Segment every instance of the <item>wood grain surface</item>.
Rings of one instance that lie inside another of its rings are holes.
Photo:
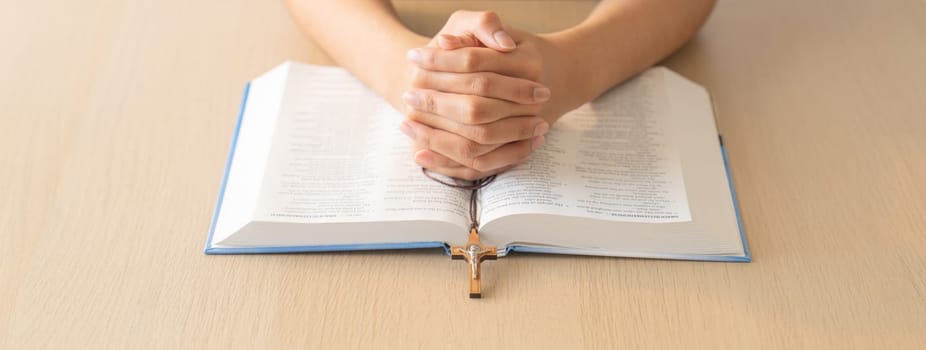
[[[0,9],[0,349],[53,348],[402,348],[721,348],[922,348],[926,341],[926,5],[920,1],[722,0],[700,35],[665,64],[711,90],[725,140],[754,262],[747,264],[687,262],[587,257],[521,255],[485,264],[484,299],[467,299],[466,266],[437,251],[417,251],[205,257],[202,252],[244,83],[286,59],[330,64],[330,60],[296,29],[279,1],[214,1],[3,1]],[[494,9],[509,23],[537,31],[558,30],[578,22],[595,4],[589,1],[399,1],[401,18],[423,34],[435,31],[454,8]]]

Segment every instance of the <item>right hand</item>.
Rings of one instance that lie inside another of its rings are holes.
[[[529,63],[536,62],[537,50],[529,47],[518,47],[514,39],[504,30],[498,17],[490,12],[457,11],[427,48],[409,50],[409,59],[414,63],[412,89],[403,96],[410,109],[402,130],[415,140],[419,149],[414,156],[418,164],[434,171],[458,178],[473,179],[487,176],[511,167],[527,158],[532,151],[543,143],[543,136],[549,129],[549,123],[537,116],[550,94],[550,89],[534,81],[539,79],[540,67]]]

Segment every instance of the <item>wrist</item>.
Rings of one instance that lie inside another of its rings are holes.
[[[383,70],[379,76],[378,91],[394,108],[401,112],[405,112],[405,104],[401,97],[411,84],[412,66],[406,57],[407,51],[413,48],[424,47],[431,39],[409,31],[408,33],[397,38],[394,42],[393,48],[387,58],[382,61],[384,67],[391,67]]]
[[[564,114],[580,106],[594,98],[587,90],[588,71],[583,68],[582,61],[583,54],[579,51],[574,34],[570,30],[539,35],[542,43],[541,48],[544,59],[544,70],[543,77],[541,82],[549,87],[553,93],[547,108],[545,108],[543,117],[552,124]]]

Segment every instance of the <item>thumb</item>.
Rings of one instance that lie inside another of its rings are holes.
[[[500,18],[493,12],[488,11],[476,12],[462,11],[460,15],[465,16],[468,23],[469,32],[479,40],[485,46],[499,51],[506,52],[512,51],[516,48],[516,44],[512,37],[504,30]]]

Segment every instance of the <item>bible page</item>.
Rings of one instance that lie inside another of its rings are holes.
[[[335,223],[421,220],[446,222],[466,228],[468,203],[465,191],[443,186],[425,178],[411,156],[412,152],[408,138],[397,129],[403,117],[397,111],[346,71],[340,68],[289,63],[289,72],[260,198],[257,216],[267,221],[299,223]]]
[[[673,125],[672,114],[662,76],[658,70],[650,70],[562,117],[553,127],[542,147],[536,150],[526,162],[498,176],[494,183],[484,189],[484,194],[481,198],[482,222],[486,223],[502,216],[516,214],[549,214],[639,223],[666,223],[691,221],[691,217]]]

